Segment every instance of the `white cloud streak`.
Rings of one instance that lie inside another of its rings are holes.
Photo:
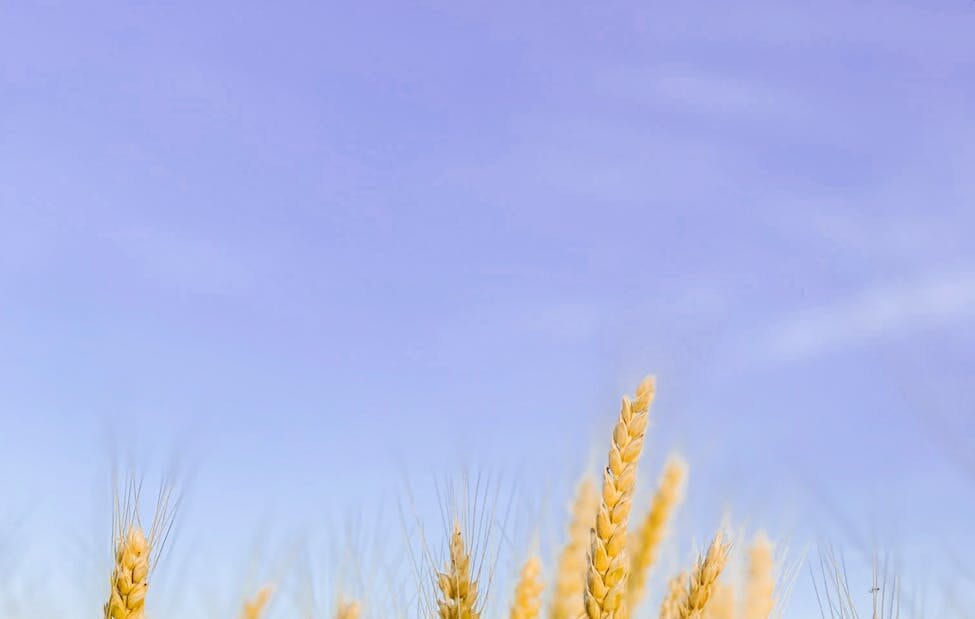
[[[975,316],[975,270],[941,274],[910,282],[869,288],[853,298],[811,310],[779,323],[769,331],[765,340],[767,353],[774,360],[780,362],[801,361],[867,342],[905,334],[927,328],[947,326],[953,322]]]

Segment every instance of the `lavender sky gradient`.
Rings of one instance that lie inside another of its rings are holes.
[[[104,545],[108,465],[115,454],[153,475],[173,462],[192,471],[173,552],[190,575],[209,568],[197,545],[232,558],[262,529],[334,531],[330,523],[396,504],[406,476],[419,488],[421,514],[434,511],[426,491],[439,471],[480,470],[517,482],[519,507],[553,530],[579,470],[602,456],[618,398],[649,370],[660,377],[646,480],[671,449],[679,449],[693,465],[680,539],[703,541],[727,512],[734,524],[790,540],[794,558],[824,538],[851,556],[880,547],[895,550],[935,614],[968,586],[931,576],[974,555],[975,475],[972,371],[975,363],[975,3],[963,0],[864,2],[824,0],[794,3],[360,3],[354,8],[312,3],[11,3],[0,10],[0,511],[21,576],[6,605],[41,587],[40,576],[61,583],[49,616],[86,616],[78,573],[103,587],[103,574],[83,565],[89,538]],[[818,617],[803,571],[788,616]],[[217,576],[232,600],[241,569],[229,559]],[[117,447],[123,431],[138,447]]]

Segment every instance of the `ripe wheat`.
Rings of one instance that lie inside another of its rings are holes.
[[[145,600],[148,587],[148,577],[150,565],[151,546],[141,528],[136,524],[131,524],[124,535],[118,535],[115,541],[115,560],[112,574],[109,599],[104,608],[104,619],[143,619]]]
[[[635,609],[645,592],[648,573],[655,560],[660,546],[666,534],[669,521],[680,500],[687,469],[686,464],[680,459],[675,457],[668,460],[649,510],[640,528],[631,541],[632,551],[626,593],[626,604],[629,609]]]
[[[638,386],[634,401],[624,396],[618,421],[614,428],[613,437],[603,481],[602,498],[591,538],[584,603],[588,619],[626,619],[628,615],[624,598],[628,568],[625,549],[627,541],[627,524],[636,478],[637,466],[641,454],[648,421],[648,411],[655,392],[654,380],[649,377]]]
[[[749,552],[748,569],[745,597],[744,619],[768,619],[775,605],[775,583],[773,549],[771,542],[764,533],[759,533],[756,537]]]
[[[541,594],[544,586],[541,577],[541,563],[537,556],[533,555],[524,563],[515,591],[514,599],[511,608],[510,619],[537,619],[540,613],[541,603]]]
[[[437,603],[439,619],[479,619],[480,613],[477,607],[477,582],[471,577],[471,558],[463,538],[459,524],[455,522],[449,545],[449,561],[445,572],[437,573],[437,583],[441,596]]]
[[[685,585],[688,576],[686,572],[682,572],[671,579],[668,583],[667,590],[663,599],[659,615],[659,619],[678,619],[680,604],[686,590]]]
[[[339,603],[335,616],[335,619],[359,619],[360,613],[360,608],[357,602],[351,601],[344,601]]]
[[[240,615],[240,619],[260,619],[264,612],[273,592],[273,588],[269,585],[264,585],[255,595],[252,599],[245,601]]]
[[[580,482],[572,508],[567,540],[558,560],[553,596],[549,613],[549,619],[576,619],[584,613],[583,592],[585,585],[587,564],[586,560],[589,541],[589,532],[594,523],[599,504],[599,498],[593,480],[587,476]]]
[[[705,555],[699,559],[689,579],[687,587],[680,604],[678,615],[679,619],[688,619],[700,617],[707,606],[713,594],[717,581],[727,561],[731,545],[723,540],[723,534],[719,531],[712,541]]]

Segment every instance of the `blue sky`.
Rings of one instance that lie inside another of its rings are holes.
[[[691,461],[692,476],[679,559],[728,513],[740,527],[764,526],[799,549],[823,538],[855,554],[872,538],[908,557],[970,552],[975,492],[970,374],[975,360],[975,249],[972,244],[975,152],[975,5],[970,2],[827,2],[812,3],[604,3],[525,6],[521,3],[361,3],[354,8],[283,2],[271,7],[236,3],[42,4],[5,7],[0,14],[0,465],[0,522],[7,519],[27,574],[44,574],[45,544],[100,538],[109,464],[117,456],[152,474],[173,462],[193,472],[173,554],[205,545],[229,556],[261,529],[325,531],[352,512],[371,513],[401,496],[404,476],[422,489],[445,471],[480,470],[516,482],[519,507],[552,529],[579,470],[602,457],[618,397],[651,371],[661,384],[646,479],[673,448]],[[789,616],[815,617],[802,575]],[[85,567],[66,560],[52,578],[71,583]],[[228,598],[239,574],[226,567]]]

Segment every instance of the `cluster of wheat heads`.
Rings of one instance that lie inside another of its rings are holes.
[[[687,476],[687,465],[679,457],[672,457],[667,461],[649,508],[634,532],[629,530],[629,517],[652,404],[656,390],[654,379],[649,376],[639,384],[633,398],[624,397],[613,433],[603,478],[601,497],[591,529],[583,582],[582,611],[587,619],[628,619],[636,614],[647,588],[649,574],[668,531],[668,526],[681,500]],[[698,560],[694,568],[671,579],[658,613],[662,619],[738,617],[732,596],[719,587],[719,578],[726,565],[731,548],[720,529],[706,551]],[[775,583],[770,545],[762,538],[755,544],[753,566],[748,575],[748,605],[741,615],[746,619],[768,619],[775,604]],[[565,555],[571,558],[579,528],[573,517]],[[554,600],[553,609],[572,608],[573,601]],[[569,579],[561,573],[557,582]],[[571,593],[570,587],[560,587],[565,591]],[[712,603],[722,597],[720,605]],[[721,608],[732,609],[721,614]],[[553,619],[563,616],[553,613]]]
[[[587,475],[578,484],[565,537],[549,577],[536,550],[525,557],[508,597],[507,612],[511,619],[538,619],[544,614],[549,619],[626,619],[653,614],[643,610],[654,568],[682,499],[689,469],[682,459],[673,455],[666,461],[648,505],[630,527],[630,519],[656,385],[649,377],[640,382],[633,396],[623,396],[612,433],[601,485]],[[720,581],[732,546],[720,529],[693,566],[668,580],[657,613],[661,619],[770,619],[777,595],[771,542],[764,536],[757,537],[751,546],[741,605],[736,604],[734,589]],[[419,592],[418,616],[434,619],[477,619],[501,616],[502,608],[486,608],[486,584],[481,581],[483,521],[455,517],[445,540],[444,557],[431,561],[425,577],[432,581],[432,588]],[[133,500],[116,509],[113,568],[108,602],[104,605],[104,619],[143,619],[151,571],[172,521],[164,504],[147,531],[142,526]],[[407,616],[402,612],[386,612],[357,600],[341,598],[329,614],[336,619],[367,617]],[[239,619],[263,619],[272,599],[273,586],[268,584],[241,601]]]

